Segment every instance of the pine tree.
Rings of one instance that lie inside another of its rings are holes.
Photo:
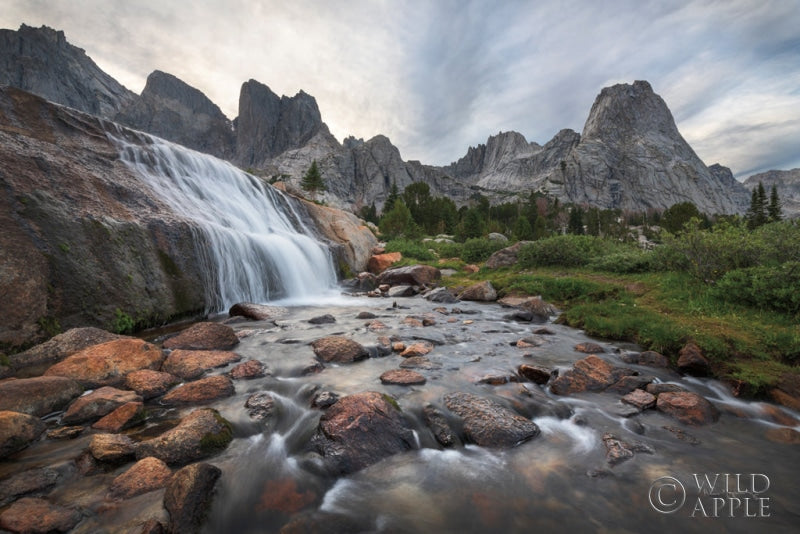
[[[316,160],[313,160],[311,165],[301,180],[301,188],[311,193],[312,198],[316,195],[317,191],[325,191],[327,190],[318,167]]]
[[[767,212],[767,208],[766,193],[762,182],[759,183],[758,187],[751,192],[751,203],[746,213],[745,217],[747,222],[748,228],[753,229],[760,227],[768,221]]]
[[[767,210],[768,218],[769,222],[776,222],[782,220],[782,209],[781,202],[778,195],[777,187],[773,184],[771,189],[770,200]]]
[[[514,226],[513,233],[514,237],[519,241],[530,240],[533,238],[533,229],[528,219],[524,216],[520,215],[517,219]]]
[[[382,214],[385,214],[391,211],[399,197],[399,193],[397,185],[395,181],[393,181],[389,194],[386,199],[383,206],[382,210]]]
[[[568,222],[568,233],[577,235],[581,235],[584,233],[583,222],[583,209],[579,206],[574,206],[570,211]]]

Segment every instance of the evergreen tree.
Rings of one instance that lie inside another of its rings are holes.
[[[533,229],[528,219],[524,216],[520,215],[517,219],[514,226],[513,234],[516,239],[520,241],[533,239]]]
[[[570,211],[568,223],[568,233],[577,235],[581,235],[584,233],[583,222],[583,209],[579,206],[574,206]]]
[[[693,218],[701,219],[701,215],[697,207],[692,203],[687,201],[673,205],[665,210],[661,219],[661,226],[670,233],[677,234],[681,232],[685,224]]]
[[[769,222],[776,222],[782,220],[782,209],[781,202],[778,195],[777,187],[773,184],[771,191],[769,204],[767,209],[767,213]]]
[[[389,194],[386,199],[383,206],[382,213],[383,215],[391,211],[394,205],[399,197],[399,193],[397,185],[395,181],[393,181]]]
[[[600,211],[597,207],[592,207],[587,211],[586,216],[587,234],[594,236],[600,236]]]
[[[767,214],[767,208],[766,193],[762,183],[760,181],[758,187],[751,192],[751,203],[746,213],[745,217],[747,222],[748,228],[752,230],[761,226],[766,223],[768,219]]]
[[[380,220],[379,227],[381,233],[388,239],[400,236],[411,237],[415,237],[419,233],[418,228],[414,222],[410,211],[401,198],[397,199],[390,211],[384,213]]]
[[[461,241],[472,238],[477,238],[482,237],[485,231],[486,223],[482,213],[476,208],[470,208],[465,213],[460,225],[458,236]]]
[[[377,210],[374,202],[369,206],[363,206],[359,212],[359,216],[366,221],[378,224]]]
[[[302,178],[301,183],[302,189],[311,193],[312,198],[316,195],[317,191],[325,191],[327,190],[318,167],[316,160],[313,160],[311,165],[308,170]]]
[[[540,215],[537,217],[533,226],[533,239],[536,240],[540,239],[546,236],[547,234],[546,222],[545,218]]]

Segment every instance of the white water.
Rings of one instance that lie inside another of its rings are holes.
[[[332,257],[328,248],[313,237],[314,233],[286,196],[252,176],[219,159],[143,134],[134,142],[109,134],[120,150],[120,156],[176,214],[195,223],[200,235],[193,236],[205,264],[207,312],[224,311],[237,302],[275,302],[312,303],[323,295],[330,295],[337,283]]]

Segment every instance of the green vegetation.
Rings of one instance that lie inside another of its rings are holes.
[[[118,308],[115,311],[115,316],[112,322],[111,328],[112,332],[119,334],[128,334],[134,332],[136,328],[136,321],[129,315]]]
[[[781,220],[778,195],[765,204],[763,224],[753,225],[750,218],[731,216],[708,217],[686,202],[660,213],[653,211],[639,214],[562,205],[556,201],[533,193],[525,202],[490,207],[480,197],[458,211],[454,243],[418,239],[438,222],[429,220],[421,226],[408,207],[403,219],[404,237],[387,242],[387,250],[402,252],[405,263],[423,262],[455,269],[458,273],[443,280],[448,286],[462,286],[489,279],[501,295],[539,295],[563,309],[559,322],[583,329],[592,336],[639,343],[644,348],[661,352],[676,362],[679,350],[689,341],[697,343],[711,362],[717,377],[745,382],[749,395],[764,395],[785,373],[797,373],[800,362],[800,251],[800,224]],[[486,239],[487,232],[498,229],[518,240],[533,240],[520,248],[517,264],[509,268],[468,273],[463,271],[464,263],[480,263],[505,245]],[[419,186],[411,197],[398,196],[394,209],[409,202],[426,203],[426,189]],[[640,246],[631,225],[650,240],[647,247]],[[661,223],[672,228],[672,232],[654,226]]]
[[[316,160],[313,160],[311,165],[302,178],[301,183],[302,189],[311,193],[312,197],[315,197],[318,191],[326,191],[327,189],[320,172]]]
[[[44,316],[39,318],[37,322],[39,326],[44,332],[48,337],[52,337],[61,333],[62,331],[61,326],[57,318],[49,316]]]
[[[226,448],[233,438],[233,429],[231,423],[221,416],[216,410],[212,410],[215,418],[221,428],[219,432],[214,433],[210,432],[202,436],[200,442],[200,448],[203,453],[208,454],[213,454]]]

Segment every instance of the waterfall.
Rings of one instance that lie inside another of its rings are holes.
[[[207,312],[224,311],[236,302],[312,301],[333,290],[337,281],[332,257],[329,248],[318,241],[291,199],[282,193],[226,162],[149,135],[118,130],[108,134],[119,150],[121,158],[174,213],[194,223],[196,247],[200,254],[206,279]]]

